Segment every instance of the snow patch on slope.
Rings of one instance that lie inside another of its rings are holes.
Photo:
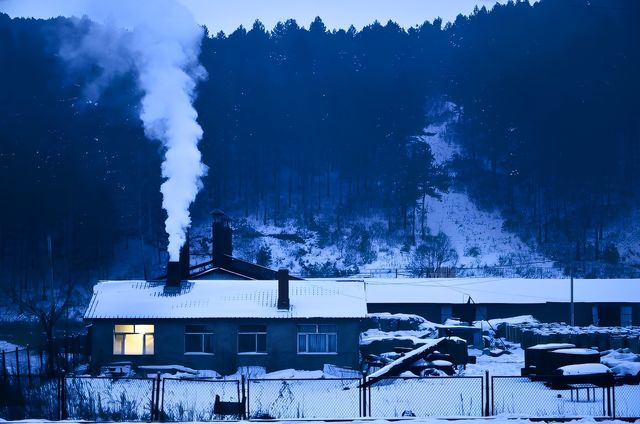
[[[543,261],[544,259],[514,234],[503,229],[504,221],[497,210],[487,211],[478,209],[466,193],[453,191],[443,194],[441,199],[428,199],[426,223],[432,234],[445,233],[458,253],[458,265],[468,267],[499,264],[517,257],[522,261]],[[436,164],[445,166],[460,149],[454,142],[448,131],[450,125],[457,121],[458,115],[456,105],[447,102],[443,108],[433,114],[446,117],[444,121],[427,127],[422,138],[431,148]]]

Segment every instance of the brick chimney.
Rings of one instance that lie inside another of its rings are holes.
[[[278,291],[277,310],[289,310],[290,306],[289,289],[289,274],[287,269],[280,269],[277,271],[278,287]]]
[[[167,278],[165,288],[180,288],[181,276],[180,262],[176,261],[169,261],[167,265]]]
[[[230,218],[222,211],[218,209],[211,212],[212,218],[212,259],[214,267],[224,267],[228,262],[228,257],[232,256],[232,232],[230,226]]]

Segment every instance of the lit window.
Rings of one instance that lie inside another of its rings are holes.
[[[185,353],[194,354],[211,354],[214,352],[213,345],[213,327],[206,325],[187,325],[185,328]]]
[[[238,338],[238,353],[266,353],[266,326],[262,325],[243,325],[239,327]]]
[[[298,353],[304,354],[325,353],[337,353],[337,325],[317,325],[298,325],[298,332],[297,336],[298,342]]]
[[[113,341],[113,355],[154,355],[154,325],[125,325],[121,324],[114,326]]]

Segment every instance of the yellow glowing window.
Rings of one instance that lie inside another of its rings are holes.
[[[154,355],[154,325],[144,325],[115,325],[113,337],[113,355]]]

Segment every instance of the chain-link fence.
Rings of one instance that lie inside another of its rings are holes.
[[[636,418],[640,417],[640,385],[622,385],[614,387],[612,403],[615,418]]]
[[[64,379],[65,385],[63,395],[65,410],[64,418],[76,420],[101,421],[150,421],[154,410],[155,394],[154,385],[156,380],[147,378],[120,378],[98,377],[68,377]]]
[[[243,418],[274,419],[312,418],[317,419],[345,419],[361,417],[389,418],[402,416],[469,417],[505,414],[529,418],[611,417],[624,418],[640,417],[640,385],[613,386],[613,378],[591,384],[573,379],[562,382],[552,378],[542,381],[533,381],[526,377],[495,376],[490,379],[478,377],[390,377],[367,383],[358,378],[304,379],[251,379],[247,381],[159,378],[55,377],[0,375],[0,418],[13,420],[26,419],[109,421],[206,421]]]
[[[50,378],[35,376],[30,377],[24,376],[5,376],[0,379],[0,417],[9,420],[19,420],[33,418],[52,420],[56,420],[60,418],[60,408],[61,394],[59,377]]]
[[[362,392],[359,386],[362,380],[357,378],[332,378],[328,379],[248,379],[248,418],[278,419],[301,418],[351,418],[361,416]]]
[[[416,416],[420,417],[429,416],[447,417],[482,416],[484,401],[484,386],[482,377],[391,377],[382,379],[372,384],[368,389],[368,412],[371,417],[383,417]]]
[[[221,405],[234,403],[245,412],[240,387],[240,382],[236,380],[204,380],[164,378],[162,382],[160,410],[161,409],[161,421],[206,421],[228,419],[240,419],[244,414],[230,413],[229,408],[222,408]]]
[[[492,391],[492,406],[491,415],[506,414],[528,417],[580,417],[589,416],[593,417],[606,416],[610,414],[610,404],[613,390],[610,386],[604,388],[589,384],[582,384],[568,385],[562,389],[552,388],[544,381],[532,381],[526,377],[517,377],[495,376],[491,379]]]

